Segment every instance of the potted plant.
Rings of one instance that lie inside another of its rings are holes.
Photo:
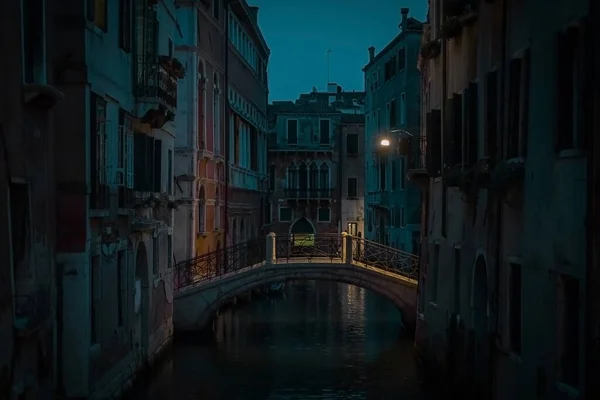
[[[441,51],[441,45],[439,40],[431,40],[421,48],[421,55],[423,58],[428,60],[436,58],[440,53]]]
[[[185,75],[185,68],[183,65],[177,58],[173,57],[171,60],[171,71],[175,77],[176,76],[178,79],[182,79]]]
[[[446,18],[446,19],[442,25],[441,30],[441,37],[446,38],[444,39],[449,39],[457,37],[461,34],[462,30],[462,25],[458,17],[454,16]]]

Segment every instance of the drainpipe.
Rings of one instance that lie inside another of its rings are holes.
[[[589,151],[587,155],[587,236],[586,246],[587,250],[586,293],[586,323],[585,340],[586,348],[591,349],[585,356],[585,393],[587,398],[598,398],[600,394],[600,383],[597,378],[600,368],[600,305],[598,292],[600,273],[597,245],[598,241],[596,235],[600,219],[598,213],[597,198],[596,194],[599,186],[599,176],[600,164],[597,160],[597,156],[600,152],[600,141],[593,135],[600,127],[600,117],[597,111],[600,109],[600,79],[597,71],[600,71],[600,47],[592,45],[589,51],[594,53],[588,58],[589,62],[588,69],[592,75],[592,103],[587,111],[592,113],[592,129],[588,129],[587,142]],[[593,38],[600,34],[600,26],[590,23],[600,17],[600,4],[596,1],[590,1],[590,17],[586,22],[588,39],[591,43]]]
[[[225,53],[224,58],[225,68],[223,93],[225,97],[224,120],[225,133],[223,142],[225,154],[225,175],[224,184],[225,188],[224,193],[224,231],[224,244],[223,248],[226,248],[228,244],[229,222],[228,218],[229,212],[229,164],[230,142],[230,112],[231,110],[229,100],[229,45],[229,26],[230,0],[226,0],[224,3],[225,15],[225,42],[224,49]],[[227,265],[227,260],[225,259],[225,265]],[[225,252],[225,257],[227,257],[227,252]]]
[[[496,198],[496,227],[495,241],[497,244],[495,253],[496,261],[494,292],[494,296],[492,305],[495,309],[495,324],[493,332],[494,337],[490,341],[489,376],[490,388],[492,392],[492,398],[496,398],[497,394],[495,388],[497,383],[493,372],[498,353],[495,349],[500,343],[500,333],[498,328],[500,323],[499,303],[500,283],[501,276],[500,272],[501,268],[502,230],[502,199]],[[498,138],[499,144],[496,157],[502,158],[504,154],[504,136],[506,123],[505,114],[505,100],[507,49],[507,24],[508,0],[502,0],[502,40],[500,92],[501,96],[499,115],[500,126]]]

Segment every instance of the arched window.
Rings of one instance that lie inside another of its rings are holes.
[[[237,244],[238,233],[237,232],[237,223],[236,218],[233,218],[232,227],[232,243],[233,245]]]
[[[214,150],[216,154],[221,154],[220,144],[221,140],[221,133],[220,129],[221,125],[221,116],[220,103],[221,99],[220,92],[220,85],[218,73],[214,73],[213,76],[213,130]]]
[[[319,177],[319,173],[317,164],[313,161],[310,166],[309,169],[309,187],[311,191],[311,197],[317,197],[318,189],[319,185],[318,181]]]
[[[199,191],[198,200],[198,233],[202,233],[206,232],[205,218],[206,212],[206,201],[205,190],[203,186],[201,186]]]
[[[307,194],[308,182],[308,169],[305,163],[301,162],[298,169],[298,188],[300,193],[300,197],[306,197],[308,193]]]
[[[287,188],[290,189],[297,189],[298,181],[298,171],[296,166],[293,162],[288,166]]]
[[[220,194],[221,192],[219,184],[216,188],[215,199],[215,210],[214,225],[214,229],[216,230],[220,230],[221,228],[221,207],[220,200],[221,196]]]
[[[321,165],[320,170],[320,188],[325,190],[330,189],[330,172],[328,164],[325,162]]]
[[[245,232],[245,227],[244,220],[243,218],[241,219],[239,236],[240,238],[240,242],[242,242],[246,241]]]

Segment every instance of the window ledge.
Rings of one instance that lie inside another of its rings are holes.
[[[558,158],[560,159],[577,158],[584,157],[585,155],[583,151],[584,150],[573,148],[575,149],[569,149],[561,150],[558,154]]]

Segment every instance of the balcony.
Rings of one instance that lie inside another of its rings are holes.
[[[235,165],[230,165],[230,182],[232,187],[258,191],[263,189],[262,180],[261,175],[257,172]]]
[[[293,189],[289,188],[284,190],[284,195],[286,199],[291,200],[302,200],[306,201],[311,200],[328,200],[332,199],[333,195],[333,189],[311,188],[300,189],[296,188]]]
[[[376,207],[389,208],[390,197],[390,191],[380,190],[378,191],[373,191],[368,193],[367,198],[367,205],[371,207]]]
[[[136,81],[135,94],[138,102],[146,104],[145,109],[140,110],[140,115],[150,118],[150,109],[162,111],[166,115],[164,111],[173,114],[177,107],[177,94],[178,84],[177,80],[184,72],[172,66],[179,64],[165,61],[165,57],[138,57],[136,68]]]

